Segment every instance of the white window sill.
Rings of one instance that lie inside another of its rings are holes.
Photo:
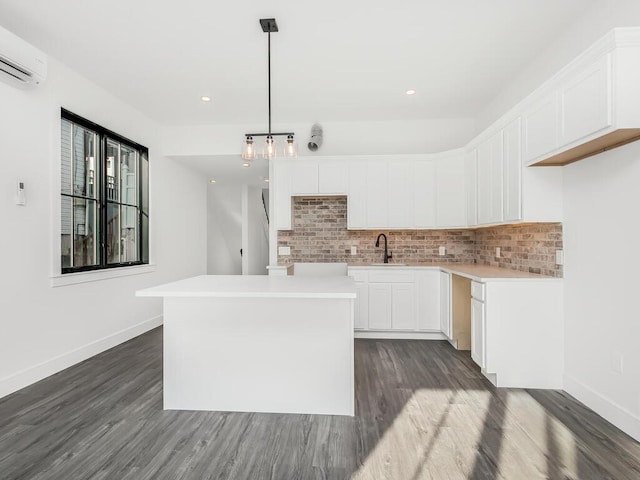
[[[54,275],[50,277],[50,283],[51,287],[57,287],[103,280],[127,276],[150,273],[156,270],[156,264],[148,264],[146,265],[138,265],[126,267],[121,267],[103,270]]]

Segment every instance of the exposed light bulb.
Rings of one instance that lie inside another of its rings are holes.
[[[246,136],[242,157],[245,160],[251,160],[255,159],[256,154],[255,149],[255,147],[253,139],[251,136]]]
[[[293,135],[288,135],[287,137],[285,149],[285,156],[288,157],[296,157],[297,155],[297,150],[295,144]]]
[[[273,137],[269,134],[266,138],[265,145],[264,157],[267,159],[271,159],[275,157],[275,146]]]

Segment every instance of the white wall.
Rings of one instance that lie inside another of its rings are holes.
[[[476,132],[479,133],[496,120],[510,108],[524,98],[568,63],[612,29],[616,27],[640,26],[640,0],[597,0],[566,30],[562,37],[551,40],[548,47],[541,52],[539,56],[528,63],[526,68],[522,71],[507,85],[500,89],[501,93],[486,106],[476,119]]]
[[[640,141],[575,163],[564,168],[564,188],[565,310],[565,389],[609,420],[640,440],[640,314],[637,307],[640,265],[638,250],[640,235]]]
[[[209,185],[207,199],[207,273],[211,275],[240,275],[242,271],[242,263],[240,253],[242,246],[242,185],[223,185],[219,183]]]
[[[159,127],[137,111],[51,58],[48,81],[38,89],[23,91],[0,82],[0,218],[2,223],[0,277],[0,397],[160,324],[161,301],[134,297],[134,290],[205,272],[206,249],[206,186],[197,175],[166,159],[160,150]],[[50,284],[52,271],[59,265],[59,221],[60,107],[64,107],[150,148],[151,190],[151,259],[156,265],[155,272],[53,288]],[[15,181],[24,180],[27,191],[27,205],[23,207],[14,205]]]
[[[242,238],[243,258],[242,273],[246,275],[265,275],[268,273],[266,267],[269,263],[269,243],[268,224],[262,198],[262,187],[243,185],[242,210],[243,221],[242,230]]]
[[[461,147],[470,141],[475,131],[475,121],[471,119],[457,119],[435,119],[408,121],[368,122],[319,122],[323,125],[324,143],[315,155],[404,154],[440,152]],[[265,131],[265,124],[260,125],[219,125],[188,127],[165,127],[163,132],[165,151],[171,155],[220,155],[237,154],[241,152],[244,133],[251,131]],[[272,131],[295,131],[300,156],[314,156],[307,148],[311,124],[274,125]]]

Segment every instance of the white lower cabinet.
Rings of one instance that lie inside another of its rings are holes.
[[[471,302],[471,356],[475,363],[478,364],[481,368],[485,368],[485,349],[484,345],[485,335],[485,325],[484,302],[472,297]]]
[[[440,272],[440,330],[450,339],[452,335],[451,302],[451,275],[448,273]]]
[[[417,330],[415,283],[398,283],[396,284],[391,284],[392,312],[391,319],[391,328],[394,330]]]
[[[356,293],[357,297],[354,303],[354,329],[359,330],[368,329],[368,319],[369,313],[368,306],[368,287],[367,283],[361,282],[356,282]]]
[[[391,316],[392,314],[392,293],[391,284],[387,283],[370,283],[368,286],[369,308],[369,315],[368,328],[372,330],[390,330],[392,326]]]

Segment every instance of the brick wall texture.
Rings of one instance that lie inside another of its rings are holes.
[[[376,236],[384,232],[388,238],[389,250],[393,256],[391,262],[428,264],[435,263],[477,263],[552,276],[562,277],[562,267],[555,265],[555,251],[562,248],[562,225],[558,223],[541,223],[458,230],[397,230],[365,231],[347,230],[347,197],[294,197],[292,209],[293,221],[291,231],[278,231],[278,246],[290,246],[291,256],[278,256],[279,265],[289,265],[295,262],[325,262],[380,263],[383,259],[383,247],[375,247]],[[440,246],[446,247],[446,256],[439,256],[438,250]],[[501,247],[501,258],[495,258],[495,247]],[[353,245],[357,248],[357,254],[353,257],[350,252]]]

